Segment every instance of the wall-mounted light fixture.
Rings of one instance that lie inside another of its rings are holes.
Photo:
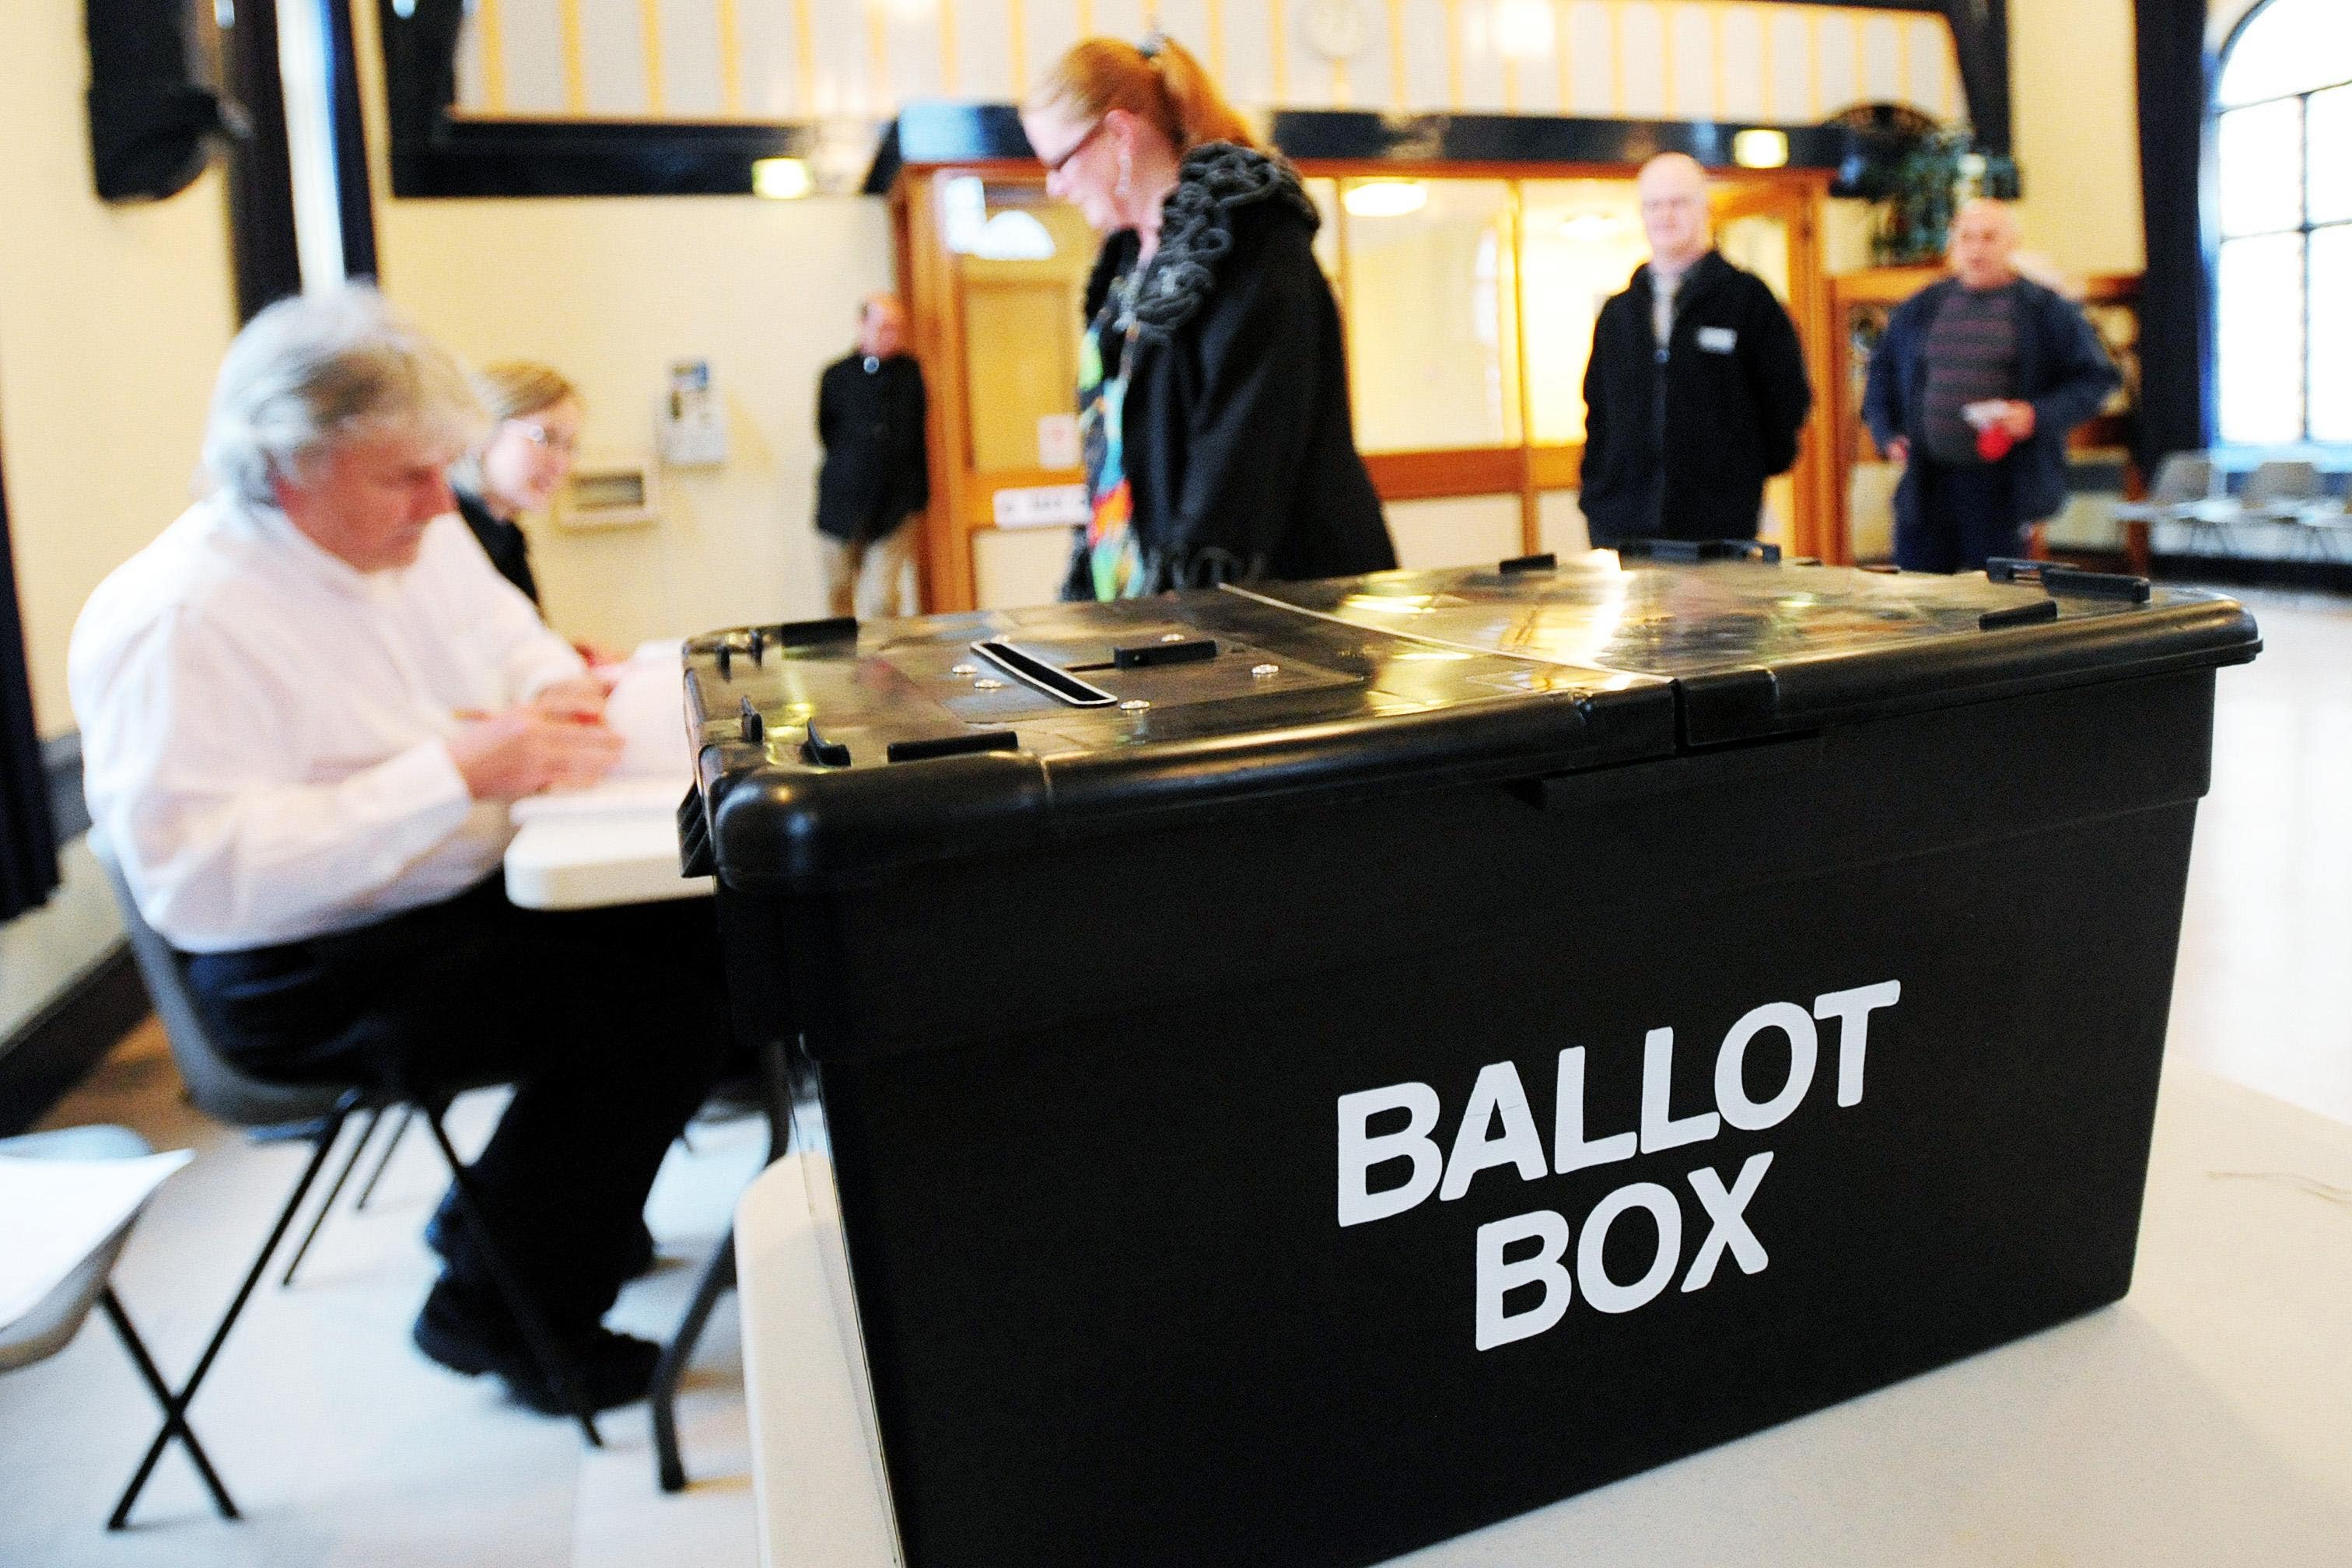
[[[1405,216],[1423,208],[1428,200],[1428,187],[1423,181],[1400,179],[1373,179],[1349,183],[1345,191],[1342,203],[1348,214],[1361,217],[1390,217]]]
[[[809,166],[805,160],[793,157],[776,157],[755,160],[751,165],[753,191],[758,196],[782,200],[801,198],[812,194],[813,182]]]
[[[1733,162],[1743,167],[1754,169],[1771,169],[1787,166],[1790,154],[1789,139],[1784,132],[1769,128],[1750,128],[1736,132],[1732,140]]]

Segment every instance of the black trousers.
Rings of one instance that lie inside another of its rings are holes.
[[[1981,569],[1988,557],[2022,555],[2022,525],[2016,513],[2010,461],[1966,466],[1939,463],[1915,449],[1911,460],[1916,479],[1920,517],[1912,524],[1898,521],[1895,535],[1895,562],[1903,570],[1948,574]]]
[[[560,1333],[590,1328],[611,1306],[628,1268],[646,1195],[668,1145],[704,1098],[726,1057],[728,1031],[714,917],[708,900],[561,913],[517,910],[495,877],[457,898],[351,931],[278,946],[183,957],[194,998],[224,1056],[266,1080],[366,1084],[423,1098],[509,1081],[516,1091],[489,1144],[472,1167],[501,1242]],[[464,1226],[446,1226],[450,1276],[469,1300],[495,1303],[489,1277]]]

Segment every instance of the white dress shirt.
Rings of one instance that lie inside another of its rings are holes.
[[[69,649],[69,688],[82,730],[86,795],[148,922],[182,951],[222,951],[279,943],[358,926],[459,893],[496,869],[511,834],[505,805],[473,800],[445,743],[468,711],[500,711],[552,682],[583,674],[582,659],[495,570],[457,515],[434,521],[412,566],[363,574],[316,545],[278,510],[216,495],[199,502],[98,587],[79,618]]]

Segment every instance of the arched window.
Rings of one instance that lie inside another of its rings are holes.
[[[2352,442],[2352,4],[2345,0],[2264,0],[2235,33],[2223,53],[2215,100],[2219,249],[2216,290],[2220,436],[2226,443]]]

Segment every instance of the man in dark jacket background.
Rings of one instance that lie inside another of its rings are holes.
[[[1954,275],[1927,287],[1896,310],[1870,361],[1864,415],[1881,450],[1906,468],[1895,496],[1896,563],[1904,569],[1948,573],[1981,568],[1988,557],[2021,554],[2024,528],[2058,511],[2066,494],[2065,447],[2070,429],[2094,416],[2120,377],[2081,310],[2063,297],[2019,274],[2013,263],[2021,235],[2013,213],[2002,203],[1979,199],[1966,203],[1955,218],[1948,253]]]
[[[1811,395],[1795,328],[1767,284],[1726,259],[1712,247],[1705,171],[1688,155],[1670,152],[1645,163],[1636,184],[1652,258],[1600,311],[1584,384],[1587,421],[1580,502],[1594,546],[1638,537],[1753,538],[1757,532],[1765,479],[1791,467]]]
[[[818,477],[815,516],[831,615],[872,618],[898,613],[899,584],[919,531],[909,521],[929,504],[925,389],[918,363],[903,352],[905,316],[900,301],[893,295],[877,294],[860,305],[858,347],[822,373],[816,424],[824,455]]]

